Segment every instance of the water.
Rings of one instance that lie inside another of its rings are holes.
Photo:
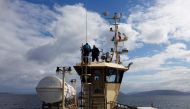
[[[39,109],[41,106],[41,101],[39,99],[36,95],[30,95],[26,94],[28,95],[24,94],[26,95],[9,94],[0,94],[0,109]]]
[[[126,96],[126,98],[120,98],[119,100],[121,103],[130,105],[135,106],[151,106],[152,103],[155,107],[156,107],[160,109],[190,109],[190,96],[173,96],[157,95],[152,96],[154,95],[150,96]]]
[[[167,96],[159,95],[161,96],[155,95],[157,96],[128,96],[120,97],[119,101],[121,101],[121,103],[136,106],[150,106],[150,105],[152,102],[154,106],[159,108],[160,109],[190,109],[190,96]],[[6,94],[0,94],[0,109],[39,109],[41,106],[41,102],[37,96],[35,95],[24,95]]]

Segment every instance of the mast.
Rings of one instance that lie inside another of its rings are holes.
[[[119,23],[116,23],[121,20],[119,19],[123,16],[122,15],[121,13],[117,13],[115,12],[113,16],[113,17],[107,19],[109,19],[113,20],[113,24],[112,24],[114,27],[114,32],[112,28],[110,28],[110,31],[115,33],[114,36],[114,41],[113,39],[114,43],[114,51],[116,58],[115,56],[116,60],[115,63],[119,64],[120,61],[118,51],[118,39],[117,41],[118,33],[118,27]],[[105,16],[108,16],[108,13],[106,12],[102,14]]]
[[[118,58],[118,49],[117,51],[118,47],[117,37],[118,33],[117,35],[118,31],[118,25],[120,24],[117,24],[117,19],[120,19],[120,17],[117,17],[117,13],[114,13],[114,18],[113,16],[114,22],[114,24],[113,24],[115,27],[115,34],[114,38],[115,36],[114,40],[115,38],[114,42],[115,46],[116,60],[117,65],[119,61]]]
[[[88,32],[87,34],[88,30],[87,29],[88,29],[87,25],[88,26],[87,22],[88,24],[87,19],[87,11],[86,9],[86,44],[88,41],[87,37],[88,39]]]

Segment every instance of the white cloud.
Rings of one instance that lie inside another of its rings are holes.
[[[55,11],[51,10],[47,7],[42,5],[38,5],[22,1],[14,1],[4,0],[0,2],[0,21],[1,28],[0,29],[1,34],[0,49],[0,68],[1,74],[0,79],[0,83],[6,83],[4,84],[0,84],[3,88],[0,91],[7,90],[15,90],[34,89],[35,86],[40,79],[47,75],[55,74],[55,70],[57,66],[73,65],[80,60],[80,50],[81,44],[85,42],[86,10],[81,4],[72,5],[68,5],[61,7],[55,7]],[[101,36],[104,35],[107,27],[106,21],[97,13],[88,11],[88,41],[92,44],[97,43],[92,39],[97,39]]]
[[[85,43],[86,10],[81,4],[60,6],[55,7],[55,10],[51,10],[46,6],[29,3],[20,0],[16,1],[5,0],[1,0],[0,3],[0,27],[1,38],[0,43],[0,81],[1,91],[4,89],[6,90],[13,89],[29,89],[34,88],[38,81],[46,75],[55,74],[55,70],[56,66],[73,65],[80,60],[80,51],[81,43]],[[187,77],[189,76],[189,69],[181,66],[163,67],[168,59],[182,59],[189,63],[190,57],[190,52],[187,46],[183,43],[169,44],[171,39],[189,41],[189,28],[190,18],[188,14],[189,5],[189,1],[182,1],[176,0],[171,3],[167,1],[163,2],[159,1],[153,6],[147,9],[142,8],[129,16],[128,24],[121,23],[120,27],[120,31],[124,33],[129,37],[128,42],[124,45],[130,50],[143,47],[144,43],[158,44],[163,43],[168,43],[168,48],[157,54],[150,56],[137,58],[132,60],[134,63],[129,72],[137,73],[143,71],[150,71],[148,70],[156,71],[153,75],[149,74],[145,74],[141,76],[135,76],[123,81],[128,81],[127,87],[132,90],[139,89],[144,89],[159,88],[153,86],[160,85],[162,89],[167,88],[183,90],[189,90],[188,85],[180,86],[188,81]],[[107,32],[109,27],[106,21],[96,12],[87,11],[88,15],[88,41],[92,44],[102,45],[94,40],[95,39],[110,40],[112,37],[112,33]],[[104,43],[104,45],[110,48],[110,42],[108,43]],[[174,71],[173,68],[180,68]],[[141,84],[137,81],[141,79]],[[180,74],[179,72],[184,72]],[[153,81],[155,80],[160,82]],[[126,86],[126,84],[122,85]]]
[[[130,69],[127,73],[131,73],[130,74],[126,74],[124,78],[124,83],[126,84],[122,84],[122,91],[123,91],[125,87],[129,87],[129,91],[138,91],[140,88],[140,91],[154,90],[161,89],[182,90],[180,91],[190,91],[189,82],[190,70],[187,66],[186,68],[183,63],[189,63],[189,59],[190,51],[189,49],[187,49],[186,45],[182,43],[174,43],[176,44],[172,44],[165,48],[165,50],[157,54],[150,56],[141,57],[130,60],[128,61],[131,61],[135,64],[132,65]],[[180,65],[176,65],[176,63],[175,59],[180,60],[182,60],[182,63]],[[170,64],[172,64],[172,67],[171,65],[167,65],[167,60],[171,60]]]
[[[182,43],[174,43],[176,44],[172,44],[168,46],[165,50],[157,54],[150,56],[141,57],[130,60],[128,60],[134,62],[134,64],[131,68],[131,71],[129,72],[139,72],[145,70],[160,70],[162,69],[162,65],[166,64],[167,60],[172,59],[177,59],[186,60],[184,61],[189,62],[189,60],[190,50],[186,48],[186,45]]]
[[[157,2],[152,6],[148,8],[141,8],[141,7],[133,13],[133,10],[131,15],[129,15],[128,20],[128,22],[132,24],[133,28],[134,28],[140,33],[141,41],[145,42],[146,43],[158,44],[162,43],[166,43],[172,39],[189,41],[190,37],[189,35],[190,25],[189,26],[190,20],[189,9],[190,1],[186,0],[187,1],[177,0],[167,0],[163,1],[157,0]]]
[[[41,62],[50,62],[54,60],[56,58],[64,53],[64,55],[70,55],[74,53],[76,57],[79,53],[80,49],[82,43],[85,43],[86,29],[85,30],[86,23],[86,19],[85,21],[86,15],[86,9],[82,7],[81,3],[76,5],[71,6],[57,7],[56,9],[59,14],[56,15],[56,20],[54,20],[49,29],[54,34],[55,40],[53,43],[49,43],[40,47],[35,48],[29,51],[28,56],[29,59],[34,60]],[[104,31],[105,31],[106,23],[97,13],[93,12],[89,12],[87,13],[88,17],[88,41],[91,43],[89,44],[93,44],[96,43],[92,40],[99,38]],[[69,61],[71,60],[67,60],[65,61]]]
[[[5,90],[5,91],[9,90],[30,88],[35,86],[37,81],[45,75],[44,73],[39,73],[43,71],[50,74],[49,67],[40,65],[26,59],[26,53],[32,48],[48,43],[52,40],[54,40],[50,37],[44,37],[46,36],[42,33],[46,31],[46,27],[42,27],[49,25],[44,25],[43,21],[41,22],[40,18],[43,18],[45,20],[52,19],[45,16],[49,16],[53,15],[52,11],[48,10],[48,8],[43,6],[38,6],[25,2],[21,1],[17,1],[1,0],[0,5],[0,26],[1,24],[0,30],[1,34],[0,39],[1,37],[0,46],[0,62],[1,60],[0,67],[0,75],[1,73],[0,80],[1,84],[0,85],[4,88],[1,88],[1,91]]]
[[[190,70],[189,68],[181,67],[173,67],[166,70],[166,69],[162,71],[155,72],[148,74],[138,75],[131,77],[125,78],[122,82],[127,84],[122,84],[122,91],[126,93],[126,90],[125,88],[128,87],[127,89],[128,89],[127,91],[134,91],[138,92],[141,91],[158,90],[162,89],[165,90],[173,90],[186,91],[190,91],[189,82],[190,84],[188,77],[189,79],[190,74]]]
[[[49,19],[45,16],[53,14],[45,8],[31,4],[25,3],[27,2],[17,1],[1,0],[0,5],[0,26],[1,24],[0,31],[1,34],[0,39],[1,37],[0,44],[0,62],[1,60],[0,67],[0,71],[1,77],[0,75],[1,86],[2,86],[1,90],[6,90],[19,89],[20,86],[24,89],[35,85],[36,81],[34,80],[40,79],[43,74],[37,73],[44,67],[28,61],[25,57],[25,55],[28,51],[28,50],[32,48],[49,42],[49,38],[42,38],[45,36],[40,32],[44,32],[45,31],[39,28],[43,26],[43,22],[39,22],[39,18],[43,16],[44,16],[44,19]],[[43,9],[45,13],[40,13]],[[22,9],[24,8],[25,10]],[[31,15],[33,16],[28,16]]]

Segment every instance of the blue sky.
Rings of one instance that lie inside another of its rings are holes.
[[[53,8],[55,4],[62,5],[60,6],[69,5],[73,5],[79,3],[80,3],[84,4],[87,9],[101,13],[102,13],[104,9],[104,11],[115,12],[127,10],[138,5],[141,5],[146,6],[147,3],[144,2],[144,0],[124,0],[120,1],[112,0],[106,0],[102,1],[96,0],[88,0],[90,1],[84,0],[37,0],[39,1],[33,0],[25,0],[32,3],[33,3],[46,5],[51,8]],[[148,2],[150,4],[154,2],[154,0],[146,0],[146,2]],[[128,11],[125,12],[128,13]]]
[[[110,42],[104,43],[104,47],[93,39],[104,40],[110,40],[113,34],[108,31],[110,27],[109,21],[102,16],[103,11],[108,11],[111,15],[115,12],[123,12],[123,18],[119,28],[121,32],[126,34],[129,38],[124,47],[129,49],[129,54],[121,57],[125,65],[132,61],[134,63],[130,70],[126,73],[120,90],[125,93],[131,92],[152,90],[163,89],[167,89],[183,91],[190,91],[190,70],[189,66],[190,60],[190,47],[189,43],[190,39],[190,28],[189,1],[173,0],[167,0],[163,1],[157,0],[106,0],[102,1],[98,0],[80,0],[76,1],[72,0],[0,0],[0,26],[1,39],[0,44],[0,82],[1,92],[34,92],[36,86],[40,79],[48,75],[55,75],[55,69],[57,66],[70,65],[74,65],[80,60],[80,51],[79,51],[81,44],[85,42],[86,10],[88,14],[88,40],[90,44],[96,44],[100,48],[109,49]],[[67,78],[78,78],[77,74],[70,76],[66,74]]]

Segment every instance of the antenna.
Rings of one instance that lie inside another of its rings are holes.
[[[113,20],[113,24],[111,25],[114,25],[114,31],[113,28],[110,28],[110,31],[115,33],[113,41],[114,41],[114,45],[115,45],[114,51],[116,55],[116,63],[120,63],[120,61],[118,51],[118,43],[117,39],[118,33],[118,31],[119,33],[118,28],[119,23],[117,22],[121,20],[119,19],[123,16],[122,15],[121,13],[117,13],[115,12],[113,16],[109,18],[107,18]],[[110,14],[108,12],[104,12],[103,14],[104,16],[108,16]]]
[[[86,44],[88,39],[87,38],[88,37],[87,34],[88,36],[87,31],[88,33],[87,26],[88,26],[87,23],[88,23],[87,20],[88,16],[87,15],[87,8],[86,10]]]

